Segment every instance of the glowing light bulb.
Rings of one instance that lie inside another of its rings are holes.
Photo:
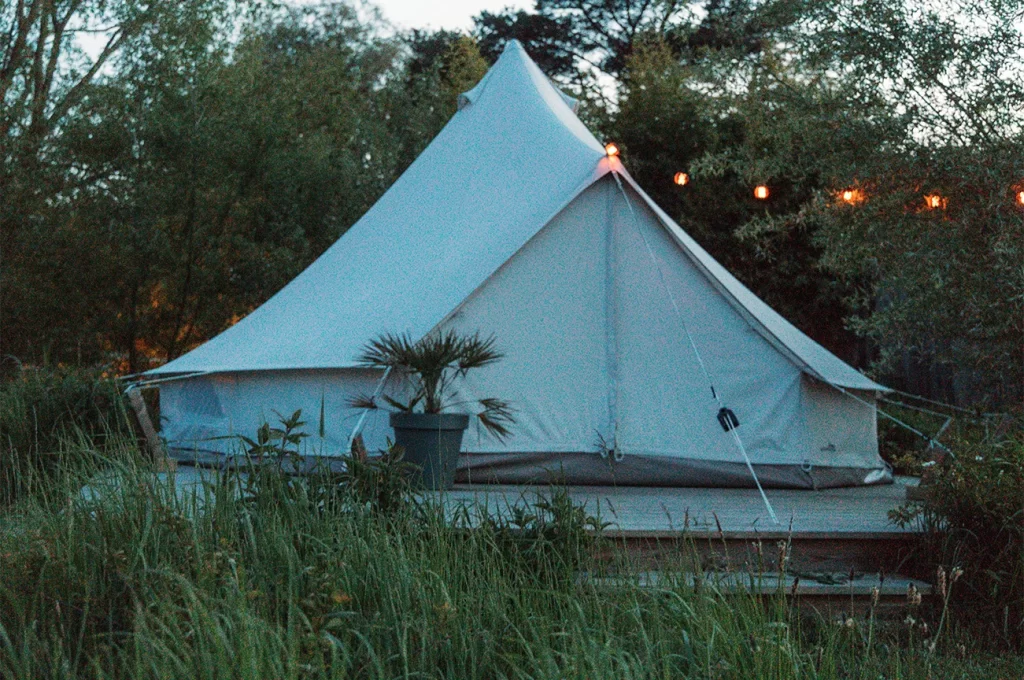
[[[689,183],[690,179],[688,174],[684,172],[677,172],[674,176],[673,180],[675,184],[681,186],[685,186]]]
[[[925,195],[925,201],[927,209],[944,209],[947,204],[947,199],[941,195],[935,194]]]
[[[865,196],[864,192],[858,189],[848,189],[840,192],[840,197],[843,202],[853,205],[857,204],[865,200]]]
[[[1023,205],[1024,205],[1024,191],[1019,191],[1017,194],[1017,200],[1018,204]]]
[[[754,190],[754,197],[759,200],[766,200],[769,196],[770,192],[767,186],[763,185],[758,185]]]
[[[615,157],[619,155],[620,151],[617,145],[613,143],[607,143],[605,147],[606,154],[610,157]]]

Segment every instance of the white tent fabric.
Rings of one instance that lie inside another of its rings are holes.
[[[462,397],[496,396],[513,402],[518,412],[513,438],[500,442],[475,429],[466,435],[463,475],[486,481],[524,481],[554,475],[572,483],[751,484],[731,435],[721,429],[702,360],[720,395],[741,419],[739,433],[763,481],[776,486],[821,486],[882,482],[890,479],[876,446],[874,397],[885,388],[857,372],[785,321],[727,272],[655,204],[574,115],[575,101],[558,91],[514,40],[480,83],[460,99],[460,110],[432,143],[366,215],[315,262],[264,305],[208,343],[150,373],[151,378],[179,378],[160,383],[165,437],[177,448],[227,452],[229,434],[250,434],[263,422],[300,408],[311,422],[323,411],[326,437],[310,439],[311,452],[342,454],[361,413],[346,405],[349,396],[374,390],[380,374],[355,367],[355,358],[367,340],[383,332],[406,332],[417,338],[447,327],[495,334],[507,358],[471,376]],[[383,413],[371,413],[362,434],[371,448],[383,446],[389,433]],[[399,380],[390,380],[387,390],[402,390]]]

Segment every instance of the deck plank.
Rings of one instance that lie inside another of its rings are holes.
[[[915,478],[899,477],[894,484],[814,491],[804,490],[768,490],[767,495],[781,524],[773,524],[756,489],[665,488],[643,487],[563,487],[576,503],[585,505],[587,512],[610,524],[609,531],[624,536],[667,537],[685,532],[716,534],[720,532],[738,538],[771,536],[866,538],[914,533],[914,529],[897,527],[889,519],[889,512],[906,502],[906,487],[918,484]],[[515,504],[534,500],[551,492],[545,487],[490,485],[457,485],[454,489],[434,496],[450,507],[475,504],[501,514]]]

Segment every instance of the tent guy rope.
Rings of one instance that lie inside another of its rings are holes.
[[[880,409],[842,387],[835,385],[833,387],[842,393],[860,403],[875,409],[878,414],[910,432],[920,437],[929,443],[929,445],[939,448],[948,453],[956,460],[956,456],[951,449],[914,427]],[[944,425],[938,436],[947,428]]]
[[[662,266],[640,225],[631,201],[621,182],[617,171],[614,167],[611,173],[630,213],[634,227],[644,243],[648,255],[658,271],[660,281],[668,296],[677,319],[685,334],[696,359],[709,386],[712,397],[720,409],[719,413],[720,421],[723,413],[734,419],[731,425],[723,421],[722,426],[732,437],[760,494],[766,509],[774,524],[779,525],[779,521],[754,469],[748,453],[737,431],[738,424],[716,389],[712,378],[683,317],[681,309],[668,283]]]
[[[364,408],[361,413],[348,439],[345,451],[352,452],[352,447],[356,439],[361,433],[365,423],[368,414],[371,408]],[[373,394],[372,399],[375,401],[380,397],[387,381],[393,369],[389,366],[383,373],[379,381]]]

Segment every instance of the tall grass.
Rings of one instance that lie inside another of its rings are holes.
[[[0,508],[35,492],[45,492],[51,480],[71,468],[95,463],[95,454],[105,452],[109,444],[129,436],[133,430],[118,386],[114,380],[98,378],[95,372],[70,368],[23,368],[13,377],[0,382]]]
[[[395,458],[354,462],[346,475],[289,478],[269,466],[250,475],[219,477],[214,484],[185,489],[170,475],[147,469],[114,385],[71,373],[27,373],[0,389],[0,678],[84,677],[113,678],[839,678],[1019,677],[1024,671],[1021,658],[981,658],[978,641],[955,628],[962,615],[947,605],[959,601],[947,590],[938,612],[911,601],[895,620],[882,620],[872,605],[867,615],[844,615],[836,621],[803,614],[782,591],[766,596],[721,593],[685,555],[656,566],[658,580],[644,579],[651,564],[636,565],[612,544],[594,545],[595,520],[560,493],[498,517],[477,506],[456,512],[410,496]],[[949,485],[947,496],[966,499],[961,522],[974,518],[1012,522],[1019,472],[1010,476],[1003,453],[998,466],[975,470],[999,475],[998,484],[982,475],[947,480],[974,489],[1003,489],[998,506]],[[980,544],[958,589],[982,574],[985,551]],[[617,554],[610,564],[595,556]]]
[[[800,617],[782,592],[772,596],[724,595],[712,585],[694,588],[692,574],[665,563],[656,586],[645,586],[626,556],[616,563],[615,579],[582,578],[606,568],[595,561],[585,515],[557,493],[547,505],[524,507],[511,521],[487,516],[468,524],[479,508],[453,514],[432,503],[409,500],[383,508],[330,476],[295,480],[268,469],[247,478],[230,477],[190,490],[129,463],[112,462],[114,479],[98,496],[79,494],[80,477],[66,475],[43,500],[28,498],[6,512],[0,525],[0,677],[197,678],[902,678],[1012,676],[1021,672],[1015,661],[977,663],[958,660],[954,641],[932,653],[918,638],[908,641],[904,623],[896,622],[899,633],[876,632],[874,616],[845,618],[839,623]],[[118,461],[130,461],[133,441],[125,441]]]

